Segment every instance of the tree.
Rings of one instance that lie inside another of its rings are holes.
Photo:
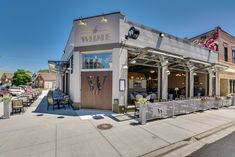
[[[29,74],[28,71],[27,71],[23,69],[18,69],[14,74],[12,82],[12,84],[16,86],[23,85],[27,85],[27,84],[32,82],[32,78]]]
[[[49,69],[42,69],[38,70],[38,73],[48,73],[49,71]]]

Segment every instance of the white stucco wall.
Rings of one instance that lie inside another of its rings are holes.
[[[81,78],[80,61],[80,53],[78,52],[73,52],[73,73],[70,74],[70,95],[72,100],[76,103],[80,103],[81,99]]]
[[[112,95],[113,100],[112,101],[115,99],[119,99],[119,103],[120,105],[124,105],[127,103],[125,103],[127,99],[126,93],[127,91],[127,85],[128,81],[127,79],[128,73],[128,69],[123,69],[123,66],[126,65],[127,65],[127,50],[122,48],[116,48],[114,49],[113,50],[113,86],[112,90],[113,96]],[[119,80],[121,79],[125,79],[126,81],[126,91],[124,92],[120,92],[119,89]]]

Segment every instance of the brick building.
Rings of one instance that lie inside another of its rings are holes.
[[[235,37],[222,29],[221,27],[216,27],[216,28],[212,30],[192,38],[190,40],[195,43],[209,48],[213,51],[217,51],[219,52],[218,61],[219,59],[219,64],[223,65],[227,67],[224,71],[220,71],[218,77],[219,75],[218,83],[220,84],[218,89],[220,94],[220,95],[224,96],[230,93],[235,93]]]

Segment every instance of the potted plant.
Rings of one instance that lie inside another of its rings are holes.
[[[202,111],[204,111],[206,103],[207,104],[208,104],[209,98],[207,97],[202,97],[201,100],[202,103],[201,104]]]
[[[10,102],[12,97],[8,95],[4,95],[6,96],[3,96],[2,100],[4,105],[3,106],[4,110],[3,108],[4,111],[3,112],[3,118],[10,118]]]
[[[230,105],[235,106],[235,93],[231,93],[232,100],[232,104]]]
[[[229,94],[226,96],[227,100],[225,101],[226,105],[225,106],[227,107],[232,105],[232,96],[233,95]]]
[[[140,108],[140,115],[139,120],[141,124],[146,124],[146,110],[147,104],[148,102],[146,98],[141,98],[136,102],[139,104]]]
[[[215,99],[215,108],[218,109],[221,105],[222,107],[222,98],[220,96],[216,96]]]

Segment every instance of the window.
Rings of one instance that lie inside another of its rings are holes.
[[[226,47],[224,47],[224,61],[226,61],[227,63],[228,59],[228,48]]]
[[[85,69],[111,69],[112,67],[112,53],[110,52],[105,52],[107,53],[102,53],[82,54],[82,65],[83,63],[82,68]]]
[[[71,75],[73,72],[73,55],[72,55],[70,60],[71,66],[70,64],[71,70]]]
[[[232,50],[233,63],[235,63],[235,50]]]
[[[229,89],[230,93],[233,93],[233,80],[231,80],[229,81],[230,87],[230,91]]]

